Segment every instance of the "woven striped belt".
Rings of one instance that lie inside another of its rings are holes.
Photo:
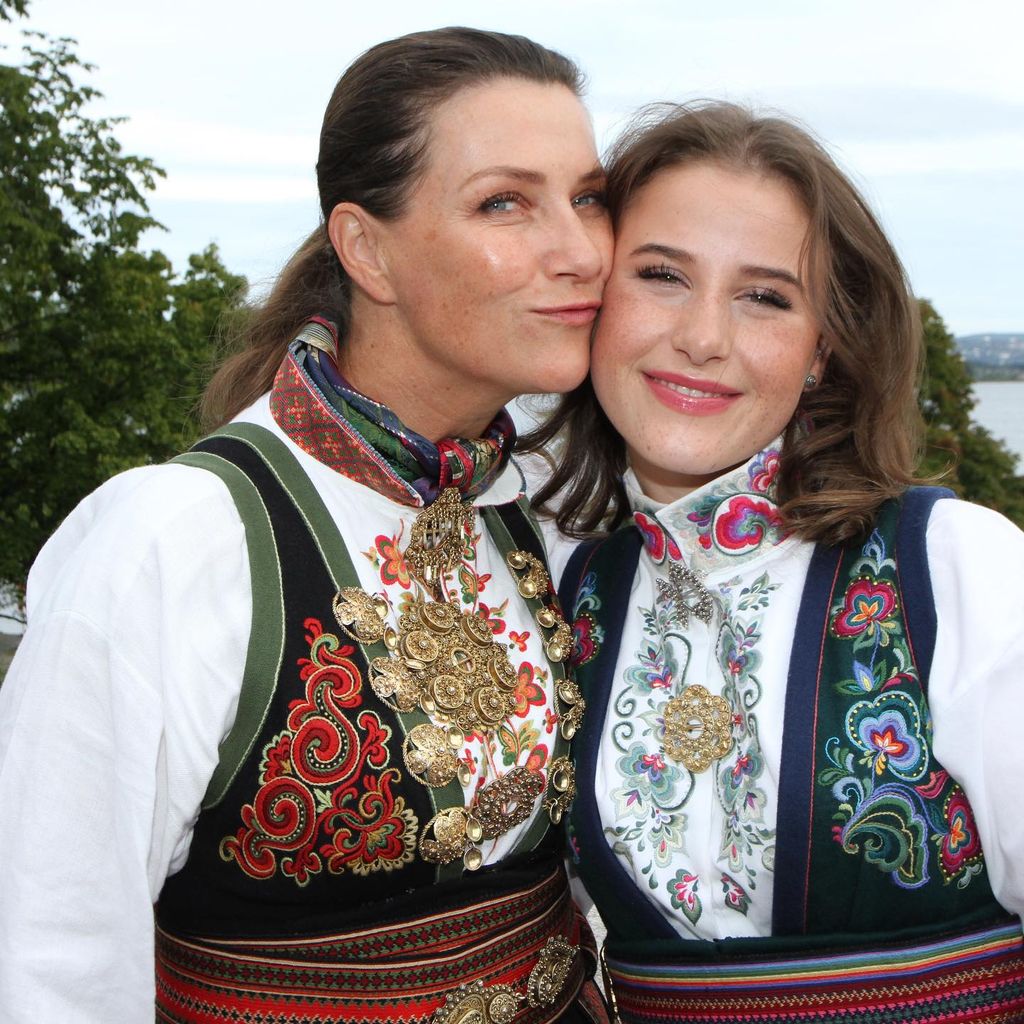
[[[178,1024],[245,1022],[301,1024],[391,1021],[412,1024],[542,1024],[556,1020],[574,1002],[594,962],[593,939],[585,920],[573,904],[562,865],[527,889],[433,915],[358,931],[306,940],[236,941],[176,937],[157,929],[157,1021]],[[590,965],[585,964],[582,946],[589,951]]]
[[[745,1024],[768,1024],[841,1021],[845,1024],[909,1024],[913,1022],[1024,1022],[1024,947],[1020,922],[1015,921],[921,944],[776,959],[748,957],[724,962],[688,963],[636,963],[609,955],[601,958],[614,995],[613,1008],[622,1024],[724,1024],[741,1021]]]

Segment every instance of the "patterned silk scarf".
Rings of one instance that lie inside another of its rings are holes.
[[[407,428],[388,407],[358,392],[341,374],[336,364],[337,338],[334,324],[317,316],[306,323],[292,344],[275,380],[270,400],[272,414],[285,433],[302,449],[335,470],[402,503],[418,507],[431,504],[443,489],[455,486],[466,499],[484,492],[506,465],[517,436],[510,415],[502,408],[479,439],[446,438],[435,443]]]

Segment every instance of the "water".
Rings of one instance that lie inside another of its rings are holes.
[[[1006,443],[1008,448],[1022,459],[1017,471],[1024,474],[1024,381],[1008,381],[1004,382],[978,382],[972,386],[977,403],[972,415],[974,420]]]

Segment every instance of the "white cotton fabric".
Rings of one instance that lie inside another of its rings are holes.
[[[130,1024],[154,1019],[153,905],[167,876],[184,865],[202,797],[216,764],[218,747],[234,720],[249,638],[252,592],[243,527],[225,485],[207,470],[177,465],[138,468],[117,476],[80,503],[43,549],[28,579],[28,629],[0,692],[0,1019],[3,1023]],[[364,589],[381,591],[381,578],[363,553],[379,534],[407,536],[416,512],[336,473],[293,445],[275,424],[265,396],[238,418],[267,428],[284,441],[306,471],[345,539]],[[500,553],[484,531],[477,553],[477,573],[492,574],[482,598],[493,607],[508,598],[508,629],[531,633],[523,652],[509,651],[514,664],[547,665],[529,609],[520,599]],[[512,463],[476,504],[503,504],[517,499],[523,476]],[[529,821],[483,849],[486,864],[502,859],[529,826]],[[543,737],[551,723],[551,686],[547,704],[530,708],[530,720]]]

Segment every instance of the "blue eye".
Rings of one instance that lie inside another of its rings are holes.
[[[593,206],[599,206],[603,207],[606,205],[605,192],[598,190],[594,190],[582,194],[573,198],[572,205],[578,208]]]
[[[479,209],[483,212],[509,212],[517,205],[521,198],[517,193],[508,192],[489,197],[481,203]]]

